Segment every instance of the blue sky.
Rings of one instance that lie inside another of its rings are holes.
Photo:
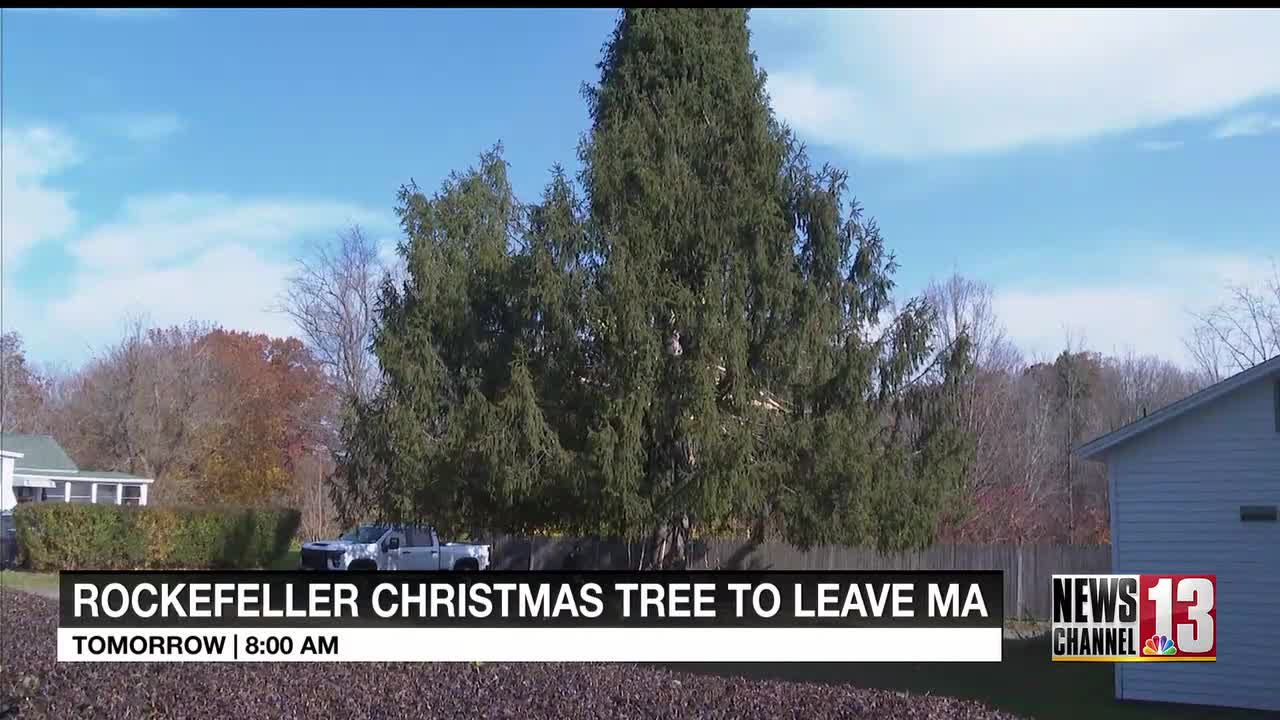
[[[518,193],[532,200],[556,161],[576,169],[576,145],[588,122],[579,87],[596,79],[600,49],[617,16],[609,10],[5,11],[3,17],[3,329],[20,331],[35,361],[74,365],[116,338],[131,313],[165,323],[196,319],[279,334],[292,332],[289,319],[272,310],[300,245],[357,222],[393,245],[395,192],[410,177],[429,189],[498,140],[504,144]],[[812,157],[849,168],[852,187],[899,257],[904,295],[954,271],[991,283],[1000,320],[1027,355],[1052,355],[1069,333],[1099,350],[1152,352],[1183,361],[1189,312],[1219,300],[1226,284],[1257,281],[1280,252],[1276,173],[1280,163],[1280,64],[1273,58],[1280,12],[939,11],[796,10],[754,12],[752,35],[777,110],[810,145]]]

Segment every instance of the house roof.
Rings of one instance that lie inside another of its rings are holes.
[[[1115,447],[1191,411],[1214,401],[1248,384],[1274,376],[1280,376],[1280,355],[1217,383],[1103,436],[1097,438],[1075,450],[1077,456],[1086,459],[1094,458]]]
[[[17,434],[3,433],[0,437],[0,449],[6,453],[21,453],[20,459],[15,459],[14,474],[29,477],[84,481],[104,480],[122,482],[151,483],[151,479],[116,471],[80,470],[54,438],[48,435]]]
[[[100,471],[95,470],[91,471],[82,471],[76,475],[81,478],[94,478],[124,480],[133,480],[149,482],[151,481],[144,477],[118,471]]]
[[[116,471],[80,471],[76,472],[54,471],[15,468],[14,475],[29,478],[43,478],[58,481],[75,481],[82,482],[111,481],[129,483],[152,483],[151,479]]]
[[[78,472],[78,467],[57,442],[50,435],[8,434],[0,434],[0,449],[21,453],[23,457],[15,463],[15,472],[22,468],[69,472]]]

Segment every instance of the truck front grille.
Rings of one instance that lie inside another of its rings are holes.
[[[304,568],[319,570],[328,570],[327,562],[329,555],[328,550],[304,549],[301,550],[301,563]]]

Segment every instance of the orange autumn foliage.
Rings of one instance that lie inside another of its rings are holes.
[[[296,338],[281,339],[259,334],[218,329],[213,330],[199,341],[200,349],[208,354],[213,380],[208,390],[221,410],[217,421],[205,429],[200,440],[206,451],[200,474],[200,491],[207,501],[258,504],[287,494],[297,464],[307,452],[314,450],[326,409],[323,404],[329,395],[323,371],[308,349]]]

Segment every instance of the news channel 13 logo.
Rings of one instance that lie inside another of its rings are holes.
[[[1070,662],[1125,662],[1216,661],[1216,575],[1135,575],[1109,574],[1105,575],[1053,575],[1052,582],[1051,660]]]

